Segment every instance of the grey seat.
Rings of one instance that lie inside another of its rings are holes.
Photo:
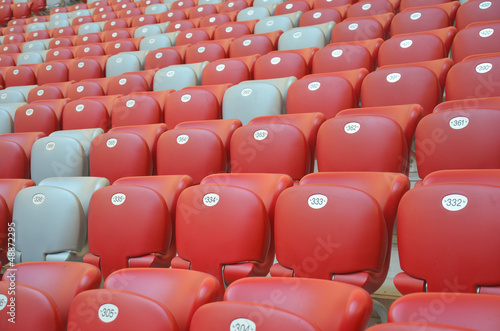
[[[27,33],[35,31],[46,30],[47,30],[47,25],[42,22],[34,22],[36,23],[31,23],[27,25],[26,30]]]
[[[158,3],[157,4],[153,4],[146,7],[145,12],[146,15],[153,14],[157,14],[168,11],[169,10],[167,5],[166,4]]]
[[[18,56],[17,61],[17,65],[28,64],[44,63],[46,60],[46,55],[48,51],[44,50],[42,51],[35,51],[25,52]]]
[[[67,20],[69,19],[69,13],[56,13],[49,16],[49,21]]]
[[[27,102],[28,98],[29,91],[35,87],[39,86],[37,85],[28,85],[26,86],[21,86],[9,87],[5,89],[0,92],[0,103],[14,103]]]
[[[153,89],[155,91],[167,90],[171,89],[178,90],[190,86],[201,85],[202,72],[203,68],[210,62],[206,61],[205,62],[189,64],[174,65],[163,68],[157,71],[154,78]]]
[[[283,113],[284,107],[283,99],[281,93],[277,87],[268,82],[255,81],[253,84],[246,81],[231,87],[225,92],[223,100],[222,113],[223,119],[239,119],[244,126],[249,123],[251,119],[260,116],[278,115]]]
[[[23,44],[22,51],[25,52],[39,51],[48,50],[51,39],[43,39],[41,40],[35,40],[27,42]]]
[[[171,40],[167,34],[158,34],[154,35],[151,35],[147,36],[141,40],[140,45],[140,50],[148,50],[152,51],[161,48],[170,47],[174,45],[173,41]]]
[[[136,29],[134,33],[134,38],[143,37],[162,34],[165,33],[167,26],[171,23],[169,22],[164,22],[166,23],[162,23],[147,25],[142,26]]]
[[[102,32],[103,28],[103,24],[102,26],[97,22],[92,22],[90,23],[86,23],[79,26],[78,31],[78,35],[81,35],[89,33],[97,33]]]
[[[16,109],[26,104],[26,102],[20,102],[18,103],[0,103],[0,134],[13,133],[14,131],[14,120]]]
[[[68,190],[60,188],[47,186],[35,186],[21,190],[16,197],[13,210],[13,220],[16,230],[15,263],[38,261],[64,261],[74,259],[82,252],[86,236],[86,228],[85,215],[80,201],[76,195]]]
[[[278,50],[289,50],[306,48],[315,47],[322,48],[328,44],[327,38],[325,37],[325,33],[320,27],[312,26],[308,26],[304,27],[294,28],[283,33],[280,37],[278,44]],[[331,28],[330,33],[331,35]]]
[[[33,145],[31,153],[31,177],[37,184],[46,178],[53,177],[89,176],[89,151],[92,140],[97,136],[105,132],[101,129],[83,129],[81,130],[73,130],[55,131],[50,136],[39,139]]]
[[[280,30],[284,32],[289,30],[294,27],[292,20],[288,17],[284,15],[277,16],[270,16],[262,19],[256,23],[255,28],[255,34],[267,33]]]
[[[253,3],[253,7],[259,7],[273,5],[278,5],[284,2],[284,0],[255,0]]]
[[[144,69],[144,62],[148,51],[142,50],[141,51],[125,52],[120,53],[109,57],[106,63],[106,77],[110,77],[120,75],[124,73],[131,72],[140,71]]]
[[[48,28],[46,29],[53,29],[65,27],[71,26],[71,24],[69,20],[63,19],[65,20],[61,20],[49,21]]]
[[[293,83],[297,80],[297,78],[293,76],[289,76],[291,77],[276,78],[272,79],[254,80],[245,81],[244,83],[252,84],[255,83],[269,83],[275,86],[280,92],[282,96],[284,104],[285,106],[286,101],[287,93],[290,86]],[[283,108],[283,113],[285,113],[285,111]]]
[[[81,10],[77,10],[72,12],[67,13],[69,14],[69,19],[72,19],[83,16],[90,16],[91,14],[89,10],[87,9],[79,9]]]
[[[236,21],[245,21],[254,20],[256,19],[261,20],[267,17],[271,16],[271,10],[266,7],[249,7],[242,10],[238,13]],[[274,9],[272,9],[272,12],[274,12]]]

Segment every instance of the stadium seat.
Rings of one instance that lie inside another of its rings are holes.
[[[391,35],[394,36],[399,34],[426,31],[444,28],[450,26],[450,19],[446,11],[437,7],[422,7],[420,8],[410,8],[395,15],[391,25]]]
[[[76,100],[80,99],[84,97],[95,96],[106,96],[109,82],[109,78],[94,78],[92,79],[84,79],[69,86],[67,94],[67,98],[72,100]]]
[[[385,280],[376,274],[387,272],[384,267],[388,242],[387,225],[378,203],[372,196],[360,190],[344,186],[319,184],[304,184],[284,191],[277,200],[275,215],[275,226],[276,248],[278,264],[272,267],[272,276],[304,277],[345,282],[362,287],[371,292],[375,291]],[[314,216],[314,224],[306,221]],[[367,247],[361,254],[360,247]]]
[[[366,40],[379,38],[386,39],[386,32],[383,25],[380,20],[379,20],[374,17],[362,17],[358,18],[354,18],[346,19],[340,23],[335,25],[332,31],[331,42],[342,42]]]
[[[68,103],[63,110],[62,130],[68,130],[84,129],[95,128],[100,128],[107,132],[110,127],[110,122],[112,107],[117,96],[100,96],[96,97],[86,97],[79,100],[75,100]]]
[[[373,71],[374,67],[371,54],[363,45],[350,43],[351,44],[342,44],[332,43],[317,51],[313,59],[312,66],[312,73],[321,73],[341,71],[348,70],[352,70],[360,68],[364,68],[369,71]]]
[[[53,132],[61,129],[61,120],[63,108],[71,100],[67,99],[56,99],[52,100],[35,101],[32,103],[22,106],[16,110],[14,122],[14,130],[16,133],[25,132],[42,132],[48,135]]]
[[[41,132],[29,132],[27,133],[16,133],[0,135],[0,146],[1,154],[9,157],[2,157],[0,160],[0,178],[30,178],[31,149],[35,141],[45,136],[45,134]]]
[[[367,331],[397,331],[395,330],[404,331],[417,331],[423,328],[427,331],[472,331],[472,329],[469,329],[447,325],[432,323],[420,322],[402,322],[400,323],[388,323],[375,325],[368,328]]]
[[[193,181],[189,176],[183,175],[176,175],[164,176],[160,175],[159,176],[127,177],[119,179],[112,185],[134,185],[143,186],[154,190],[161,194],[166,203],[170,216],[172,227],[172,239],[170,243],[169,249],[166,254],[165,258],[171,260],[176,255],[175,232],[175,220],[177,201],[180,194],[184,189],[192,185]]]
[[[435,73],[431,70],[417,65],[401,65],[397,66],[383,67],[367,75],[363,82],[361,89],[361,103],[363,107],[399,105],[404,104],[420,104],[424,110],[424,115],[431,113],[433,108],[442,100],[442,93],[439,80]]]
[[[407,143],[401,126],[391,118],[375,115],[352,115],[330,119],[323,124],[318,133],[317,144],[317,152],[318,168],[319,172],[328,171],[377,171],[406,173],[408,165],[408,152]]]
[[[45,178],[54,177],[58,177],[89,176],[89,151],[92,140],[97,136],[104,133],[102,129],[84,129],[82,130],[66,130],[53,132],[50,136],[39,139],[33,145],[31,159],[31,177],[37,184]]]
[[[380,48],[378,58],[378,63],[380,67],[387,65],[409,63],[435,60],[447,57],[448,53],[441,39],[435,35],[427,33],[422,33],[420,34],[399,34],[384,42]]]
[[[249,7],[242,10],[238,12],[238,13],[236,21],[239,22],[249,21],[256,20],[260,20],[270,16],[271,14],[270,8],[268,8],[260,6],[252,6],[254,7]]]
[[[85,79],[101,78],[105,76],[105,71],[106,63],[109,57],[107,56],[93,56],[84,58],[76,59],[69,64],[68,71],[68,80],[78,82]]]
[[[22,263],[6,271],[2,279],[2,283],[10,282],[14,278],[20,287],[27,288],[25,296],[26,300],[22,300],[21,293],[25,291],[20,289],[19,298],[16,288],[16,313],[16,317],[15,330],[24,330],[25,325],[28,330],[32,328],[46,330],[53,330],[48,327],[55,324],[39,324],[43,321],[49,322],[55,318],[62,324],[62,328],[56,330],[64,330],[68,319],[68,315],[71,303],[73,299],[77,294],[90,290],[98,288],[101,281],[101,275],[98,269],[88,264],[71,262],[33,262],[29,263]],[[49,308],[51,315],[38,314],[39,309],[46,309]],[[33,306],[35,298],[44,306]],[[8,322],[5,317],[0,323]],[[3,327],[9,324],[0,324]],[[32,315],[37,314],[38,318]],[[5,328],[10,330],[10,326]]]
[[[447,170],[435,171],[424,177],[420,185],[428,185],[440,183],[450,183],[454,182],[471,183],[476,183],[494,185],[499,186],[500,182],[500,171],[497,169],[474,169],[472,170],[467,169],[463,170]]]
[[[279,31],[272,32],[263,34],[255,34],[243,36],[238,38],[234,40],[230,47],[229,57],[239,57],[258,54],[263,55],[277,49],[279,36],[283,33]]]
[[[378,15],[389,13],[394,13],[394,8],[391,2],[387,0],[376,0],[368,3],[360,2],[356,3],[349,7],[346,14],[347,18],[356,17],[362,17]]]
[[[229,84],[235,85],[247,80],[252,80],[253,78],[254,65],[259,56],[257,55],[250,55],[250,56],[230,58],[226,58],[213,61],[209,63],[204,67],[202,75],[202,85]]]
[[[313,9],[303,13],[300,18],[299,22],[299,26],[303,27],[304,26],[308,26],[331,22],[339,23],[343,20],[343,16],[340,11],[335,8],[322,8],[320,9]]]
[[[38,186],[27,188],[19,192],[14,203],[13,220],[18,235],[16,236],[15,263],[38,261],[54,261],[81,260],[86,236],[86,220],[80,200],[75,194],[68,190],[49,186]]]
[[[206,61],[212,62],[227,57],[229,48],[232,41],[232,39],[222,39],[216,40],[202,41],[198,42],[187,49],[185,56],[185,63],[198,63]]]
[[[237,302],[260,303],[282,309],[299,316],[294,319],[305,319],[316,326],[318,330],[334,330],[343,328],[354,331],[363,330],[368,323],[372,310],[371,300],[366,291],[348,284],[342,284],[314,279],[254,278],[240,279],[227,289],[224,296],[224,302]],[[243,322],[252,321],[257,324],[263,319],[260,314],[245,315]],[[271,293],[283,293],[281,300],[271,296]]]
[[[484,149],[486,140],[492,145],[497,141],[495,136],[497,131],[493,129],[500,118],[500,112],[496,109],[488,109],[474,108],[467,110],[444,110],[426,116],[417,127],[415,138],[415,146],[417,165],[419,175],[422,179],[430,173],[438,170],[453,169],[494,169],[499,167],[499,156],[494,149],[488,148],[487,153]]]
[[[495,21],[500,19],[500,13],[499,9],[500,4],[496,1],[471,1],[462,4],[458,10],[456,14],[456,26],[459,31],[465,28],[471,23],[483,22],[488,21]]]
[[[258,20],[249,20],[251,21],[233,22],[229,22],[218,26],[215,31],[213,39],[216,40],[220,39],[237,38],[241,37],[245,35],[253,34],[255,25]]]
[[[318,48],[314,47],[310,48],[304,48],[299,50],[281,51],[273,51],[258,58],[255,63],[254,70],[254,79],[258,80],[261,79],[269,79],[293,76],[299,79],[310,73],[312,64],[313,57]]]
[[[174,89],[175,91],[180,90],[186,87],[200,85],[203,68],[209,63],[207,62],[189,64],[171,65],[157,71],[154,78],[153,90],[157,91]]]
[[[89,253],[85,255],[84,261],[100,268],[105,279],[114,271],[125,268],[150,267],[169,267],[171,257],[167,256],[172,236],[172,228],[170,214],[165,201],[160,193],[150,188],[136,185],[114,185],[102,188],[95,192],[90,200],[88,222]],[[109,234],[117,227],[121,228],[121,235],[109,237]],[[142,208],[148,208],[148,214],[145,215]]]
[[[0,95],[0,103],[10,103],[27,102],[28,96],[29,91],[33,88],[37,86],[35,85],[29,85],[27,86],[16,86],[8,88],[5,88]]]
[[[32,103],[37,101],[41,101],[55,99],[63,99],[66,97],[68,88],[74,82],[60,82],[56,83],[50,83],[38,86],[30,90],[28,94],[28,103]]]
[[[37,81],[38,85],[41,85],[53,83],[59,83],[68,82],[69,66],[72,60],[68,59],[66,60],[58,60],[40,64],[37,69]],[[60,85],[55,86],[64,86],[64,84]]]
[[[157,155],[157,160],[158,174],[163,175],[185,174],[190,176],[195,184],[200,183],[203,178],[213,173],[227,172],[230,170],[229,155],[229,143],[234,131],[242,124],[237,120],[214,120],[210,121],[183,122],[172,130],[168,131],[161,136],[158,142]]]
[[[87,331],[100,329],[105,330],[112,330],[116,327],[121,328],[127,328],[133,326],[140,328],[146,327],[150,330],[188,330],[195,311],[201,306],[220,299],[223,291],[219,282],[212,276],[199,272],[188,270],[156,269],[146,268],[123,269],[114,273],[105,281],[104,288],[100,290],[84,292],[75,298],[70,310],[69,323]],[[97,303],[94,308],[96,315],[99,310],[116,308],[117,314],[102,321],[96,318],[90,321],[80,314],[78,307],[94,299]],[[152,317],[142,321],[142,313]]]
[[[271,235],[270,225],[265,206],[260,197],[248,190],[236,186],[207,184],[187,188],[179,197],[178,206],[183,208],[177,210],[176,236],[178,256],[172,260],[172,268],[190,269],[206,272],[216,277],[222,285],[226,285],[240,278],[251,276],[264,276],[269,272],[268,268],[263,268],[269,251]]]
[[[112,127],[121,126],[148,124],[160,123],[164,122],[163,111],[166,96],[169,94],[169,91],[161,91],[153,92],[150,91],[146,92],[134,92],[124,96],[115,99],[112,109],[111,117],[112,121]]]
[[[26,104],[25,102],[17,102],[15,103],[0,103],[0,134],[14,133],[14,120],[16,109]]]
[[[145,58],[144,65],[145,70],[154,69],[158,68],[159,69],[172,65],[179,65],[184,63],[184,57],[188,46],[184,45],[185,46],[169,47],[162,48],[148,52]]]
[[[500,31],[500,16],[498,21],[490,22],[473,23],[458,32],[455,38],[452,53],[454,62],[460,62],[469,56],[473,55],[489,53],[496,53],[500,52],[500,39],[498,31]]]
[[[153,81],[155,73],[155,70],[143,70],[141,71],[131,72],[127,72],[119,75],[110,77],[108,78],[107,95],[116,95],[120,94],[125,95],[135,92],[142,92],[151,91],[153,88]]]
[[[402,293],[406,294],[414,292],[463,292],[489,294],[498,294],[498,276],[497,265],[489,263],[491,259],[495,260],[498,228],[495,220],[498,202],[496,193],[500,189],[496,186],[472,183],[460,183],[454,182],[421,186],[411,190],[402,198],[398,211],[398,245],[400,262],[403,272],[396,275],[394,281],[396,288]],[[429,266],[439,264],[439,270]],[[437,249],[437,247],[449,247],[450,249]],[[450,220],[455,225],[450,228]],[[476,256],[484,256],[480,260]]]
[[[90,150],[90,176],[105,177],[112,183],[118,179],[123,177],[152,175],[155,162],[156,152],[156,144],[160,136],[167,128],[165,124],[152,124],[148,125],[141,125],[122,127],[115,127],[106,133],[95,138],[92,142]],[[130,157],[131,153],[134,157]]]
[[[500,89],[499,85],[495,83],[499,79],[500,67],[500,53],[487,54],[471,56],[451,68],[447,77],[446,84],[446,96],[447,100],[467,99],[493,97],[500,96]]]
[[[306,140],[309,147],[310,157],[311,162],[309,172],[314,172],[314,164],[316,149],[316,139],[318,130],[325,120],[325,116],[321,113],[317,112],[305,113],[289,114],[276,116],[263,116],[252,119],[248,124],[271,124],[278,123],[289,124],[294,126],[301,130]],[[271,159],[274,157],[271,157],[267,160]]]
[[[274,16],[270,16],[262,19],[257,22],[255,26],[254,33],[257,34],[267,33],[282,30],[280,31],[284,32],[291,29],[294,27],[293,21],[286,15],[278,15]]]

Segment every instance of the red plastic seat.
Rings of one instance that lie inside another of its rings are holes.
[[[109,95],[115,95],[119,94],[126,95],[135,92],[142,92],[151,91],[153,87],[153,82],[155,71],[153,70],[142,70],[144,71],[132,72],[128,72],[120,75],[107,78],[108,82],[109,81],[106,93]]]
[[[37,84],[36,76],[36,72],[39,64],[24,64],[26,65],[21,65],[13,67],[9,67],[5,72],[4,81],[5,79],[5,87],[33,85]]]
[[[446,82],[446,100],[468,99],[500,96],[500,85],[494,82],[500,81],[500,53],[487,54],[472,56],[455,65],[450,70]]]
[[[80,99],[84,97],[93,96],[102,96],[106,95],[107,88],[109,83],[108,78],[97,78],[93,79],[85,79],[80,81],[73,84],[68,87],[67,97],[72,100],[76,100]]]
[[[187,19],[186,12],[180,9],[174,9],[161,13],[158,17],[158,22],[162,23],[169,22],[174,22],[178,21],[185,20]]]
[[[384,42],[379,49],[378,63],[380,67],[387,65],[427,61],[439,59],[447,57],[448,53],[441,39],[435,35],[431,34],[424,33],[420,34],[399,34]]]
[[[459,62],[472,55],[500,52],[500,34],[497,32],[500,31],[500,17],[498,21],[488,22],[474,23],[459,31],[456,36],[453,45],[452,55],[454,62]]]
[[[472,331],[472,329],[468,329],[464,328],[447,325],[431,323],[420,322],[403,322],[399,323],[393,323],[381,324],[375,325],[365,330],[370,331],[419,331],[423,328],[427,331]]]
[[[0,178],[30,178],[31,149],[34,142],[39,139],[45,136],[45,134],[41,132],[30,132],[28,133],[17,133],[0,135],[0,150],[2,155],[5,155],[0,160]]]
[[[486,184],[464,183],[443,183],[416,187],[405,194],[400,203],[398,211],[398,246],[400,262],[403,272],[396,275],[394,281],[396,288],[403,294],[415,292],[460,292],[490,294],[498,294],[500,281],[499,265],[490,262],[498,259],[498,234],[500,230],[497,219],[500,187]],[[438,270],[434,266],[439,265]]]
[[[458,30],[461,30],[468,26],[471,23],[500,20],[500,3],[494,0],[492,1],[481,1],[470,1],[462,4],[458,10],[456,16],[456,26]]]
[[[455,182],[468,183],[476,183],[493,185],[500,186],[500,169],[474,169],[472,170],[466,169],[464,170],[442,170],[433,172],[429,174],[421,181],[421,185],[427,185],[443,183],[451,183]]]
[[[362,289],[349,285],[315,279],[254,278],[238,280],[225,291],[224,302],[256,302],[270,305],[297,315],[315,325],[320,330],[339,330],[346,326],[350,330],[363,330],[368,323],[372,310],[372,304],[370,296]],[[261,321],[259,314],[242,315],[256,323]],[[283,299],[271,299],[270,293],[283,293]]]
[[[207,61],[211,62],[228,57],[227,56],[228,52],[232,39],[223,39],[221,40],[210,40],[198,42],[187,49],[185,56],[185,63],[197,63]]]
[[[169,91],[156,91],[152,92],[134,92],[115,99],[112,109],[111,115],[112,123],[112,127],[120,126],[135,125],[161,123],[164,121],[163,113],[163,109],[166,97],[169,93]]]
[[[216,40],[220,39],[237,38],[241,37],[246,35],[253,34],[255,25],[258,20],[250,20],[252,21],[230,22],[226,23],[218,26],[214,33],[213,39]]]
[[[144,62],[144,66],[145,70],[154,69],[158,68],[159,69],[172,65],[183,64],[186,51],[188,48],[187,44],[182,46],[176,46],[172,47],[160,48],[156,50],[148,52],[145,58]]]
[[[200,22],[200,27],[215,26],[223,25],[223,24],[234,21],[234,19],[236,16],[236,12],[231,12],[226,14],[222,13],[216,13],[202,17],[201,21]]]
[[[221,298],[223,289],[218,281],[214,277],[200,272],[181,270],[142,268],[120,270],[112,274],[106,281],[102,290],[92,291],[88,293],[83,293],[76,298],[70,310],[70,324],[73,320],[83,330],[113,330],[117,324],[120,329],[125,329],[135,325],[139,328],[158,331],[163,330],[188,330],[191,322],[192,317],[199,307],[211,302],[217,301]],[[117,319],[109,323],[103,323],[97,317],[90,322],[80,312],[78,308],[83,304],[87,304],[88,300],[97,300],[96,306],[92,307],[97,312],[99,307],[104,309],[103,304],[110,303],[119,309]],[[142,313],[147,314],[146,321],[142,321]],[[162,316],[158,320],[151,315]]]
[[[199,19],[187,20],[177,20],[173,22],[167,26],[166,31],[167,33],[171,32],[175,32],[177,31],[181,32],[188,29],[193,29],[198,28],[200,19],[198,18]]]
[[[239,57],[258,54],[263,55],[277,49],[277,45],[280,34],[281,36],[281,31],[272,32],[260,34],[256,34],[243,36],[235,39],[231,45],[230,50],[229,57]]]
[[[196,6],[196,3],[192,0],[183,0],[183,1],[175,3],[175,2],[172,4],[171,9],[187,9]]]
[[[230,0],[232,1],[227,1],[223,2],[219,9],[220,14],[221,13],[228,13],[236,11],[239,11],[246,8],[250,6],[250,2],[243,0]]]
[[[313,57],[318,48],[314,47],[297,50],[273,51],[259,57],[255,63],[254,70],[254,79],[267,79],[288,77],[293,76],[299,79],[311,72],[312,62]]]
[[[209,63],[204,67],[202,77],[202,85],[229,84],[237,84],[243,81],[252,80],[253,78],[253,73],[254,65],[259,55],[250,55],[250,56],[231,58],[226,58],[213,61]]]
[[[90,56],[99,56],[106,55],[105,48],[105,44],[101,43],[96,43],[98,44],[87,44],[78,46],[75,50],[75,58],[82,58]]]
[[[322,8],[320,9],[313,9],[303,13],[300,18],[299,22],[299,26],[307,26],[321,24],[331,22],[335,22],[336,24],[340,23],[343,19],[341,12],[335,8]]]
[[[207,120],[222,119],[222,98],[229,85],[221,85],[188,87],[167,95],[164,110],[165,122],[169,128],[173,128],[178,124],[186,121]]]
[[[369,71],[372,71],[374,67],[372,57],[368,49],[361,45],[357,44],[339,44],[333,43],[317,51],[313,59],[312,66],[312,73],[323,73],[357,69],[360,68],[364,68]]]
[[[100,78],[105,76],[105,70],[106,62],[109,57],[107,56],[95,56],[78,59],[76,59],[69,64],[68,71],[68,79],[74,81],[78,82],[82,80],[87,79]]]
[[[131,52],[139,50],[139,46],[141,38],[129,38],[125,39],[122,39],[108,42],[105,47],[105,51],[107,55],[115,55],[122,52]]]
[[[71,99],[55,99],[51,100],[35,101],[29,104],[19,107],[16,111],[14,122],[14,130],[16,133],[25,132],[43,132],[46,136],[53,132],[61,129],[62,112],[64,107]]]
[[[412,321],[413,313],[427,308],[431,302],[442,302],[446,305],[446,309],[439,309],[439,314],[431,312],[428,314],[419,314],[418,318],[418,322],[425,323],[433,323],[444,324],[462,330],[480,329],[485,331],[498,329],[500,322],[496,312],[500,304],[500,298],[497,296],[481,294],[482,295],[463,293],[419,293],[405,296],[396,300],[391,306],[388,318],[390,322],[389,325],[395,323],[403,323]]]
[[[288,1],[285,3],[281,3],[276,6],[274,13],[274,15],[281,15],[294,13],[300,11],[304,13],[305,12],[311,9],[311,3],[305,0],[290,0],[292,1]]]
[[[151,24],[157,24],[157,20],[155,16],[153,15],[140,15],[138,16],[134,16],[132,19],[132,21],[130,27],[138,27]]]
[[[154,190],[143,186],[131,185],[114,185],[98,189],[92,196],[89,207],[88,224],[89,253],[85,255],[84,261],[99,267],[105,278],[115,271],[120,269],[133,267],[169,267],[171,258],[166,255],[168,251],[173,233],[169,210],[161,194]],[[131,143],[123,133],[118,133],[113,136],[119,139],[115,149],[121,143],[127,142]],[[108,233],[117,227],[121,229],[121,235],[110,237]],[[96,147],[93,141],[91,149],[91,159]],[[126,147],[130,151],[134,147],[130,144]],[[146,216],[142,208],[147,208],[148,212]],[[101,136],[109,136],[114,134],[109,133]],[[136,222],[139,218],[141,220],[140,224]],[[136,154],[138,158],[144,155]]]
[[[54,61],[40,64],[37,69],[37,81],[38,85],[42,85],[46,84],[68,82],[69,66],[72,60],[66,60]]]
[[[55,99],[63,99],[66,97],[68,88],[74,82],[63,82],[59,83],[53,83],[41,85],[30,90],[28,94],[28,103],[32,103],[36,101],[48,100]]]
[[[117,96],[100,96],[96,97],[86,97],[69,102],[65,107],[63,111],[62,130],[71,130],[95,128],[101,128],[106,132],[109,130],[112,107]]]
[[[9,282],[15,280],[15,282],[29,287],[39,293],[36,297],[40,298],[40,294],[45,294],[55,305],[57,314],[61,321],[63,326],[66,326],[71,303],[74,297],[79,293],[99,287],[101,280],[101,274],[96,267],[84,263],[72,262],[30,262],[17,264],[14,268],[8,269],[2,277],[2,281]],[[29,312],[27,311],[22,308],[25,304],[33,310],[32,300],[24,301],[17,298],[17,288],[16,290],[16,309],[18,303],[25,313]],[[25,315],[26,323],[34,323],[31,319],[33,313],[37,312],[40,307],[35,307],[34,311],[30,311],[29,317]],[[16,315],[16,322],[23,323],[22,314]],[[39,324],[41,320],[34,320],[37,325],[35,329],[45,326]],[[46,316],[47,320],[51,319],[50,315]],[[3,318],[1,323],[8,320]],[[17,330],[24,330],[21,326]]]
[[[217,7],[211,4],[204,4],[202,5],[194,6],[189,8],[188,11],[188,15],[190,19],[198,18],[202,18],[209,15],[216,14],[217,12]]]
[[[403,11],[396,15],[393,20],[391,26],[391,34],[392,36],[400,34],[432,30],[444,28],[450,26],[450,19],[446,11],[437,7],[424,7],[420,8],[414,9],[413,8]]]
[[[394,13],[395,10],[391,2],[387,0],[376,0],[365,3],[364,1],[355,3],[348,8],[347,13],[347,18],[356,17],[362,17],[378,15],[389,13]]]
[[[181,45],[196,44],[196,43],[213,39],[213,37],[215,30],[215,26],[211,26],[203,28],[195,28],[183,29],[177,36],[175,40],[175,45],[179,46]]]
[[[415,138],[415,146],[417,166],[421,179],[434,171],[447,169],[495,169],[500,167],[500,156],[492,146],[499,140],[496,136],[498,131],[493,129],[500,119],[500,111],[496,109],[488,109],[474,108],[466,110],[459,109],[455,110],[444,110],[426,116],[417,127]],[[459,152],[460,156],[455,153]]]
[[[90,170],[91,176],[104,177],[108,179],[112,183],[118,179],[123,177],[138,176],[148,176],[154,173],[154,166],[156,163],[156,145],[161,134],[167,130],[166,124],[151,124],[149,125],[143,125],[116,127],[108,131],[108,133],[96,137],[92,142],[90,150]],[[118,168],[114,167],[115,164],[120,164]],[[131,152],[134,156],[133,158],[129,157]]]
[[[407,104],[418,104],[422,106],[424,110],[424,115],[431,113],[433,108],[442,100],[442,93],[439,80],[435,73],[430,69],[416,65],[400,65],[380,68],[378,70],[367,75],[363,82],[361,89],[361,104],[365,107],[398,105]]]
[[[263,266],[269,251],[271,235],[270,225],[265,206],[260,197],[248,190],[239,187],[227,185],[210,185],[206,184],[187,188],[179,197],[178,206],[182,206],[185,211],[177,213],[176,235],[178,256],[171,261],[174,268],[191,269],[205,272],[214,276],[223,284],[228,284],[240,278],[251,276],[264,276],[269,272]]]
[[[46,62],[59,61],[63,60],[74,59],[74,52],[77,48],[73,46],[66,46],[64,47],[54,48],[49,50],[46,55]]]
[[[229,157],[228,153],[229,149],[229,142],[235,130],[241,126],[241,122],[237,120],[213,120],[211,121],[184,122],[174,128],[176,129],[168,131],[161,136],[158,142],[157,157],[157,163],[158,173],[164,175],[185,174],[193,178],[193,183],[198,184],[205,177],[213,173],[226,172],[230,170]],[[172,163],[172,159],[177,160]]]
[[[407,143],[401,126],[393,120],[387,117],[372,115],[351,115],[330,119],[323,124],[318,133],[317,150],[318,167],[319,171],[378,171],[406,173],[408,165],[408,154]]]
[[[351,18],[346,19],[340,23],[335,25],[332,31],[331,42],[342,42],[366,40],[379,38],[386,39],[388,26],[391,22],[393,14],[387,14],[381,15],[367,17]]]

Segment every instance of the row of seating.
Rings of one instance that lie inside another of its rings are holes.
[[[22,263],[6,272],[0,284],[0,311],[5,310],[9,318],[0,318],[0,326],[5,330],[22,330],[57,331],[77,329],[84,331],[146,328],[150,330],[216,330],[228,329],[241,330],[272,330],[284,328],[300,331],[319,330],[335,330],[360,331],[365,329],[372,311],[372,303],[369,295],[363,290],[351,285],[312,279],[255,278],[239,280],[224,291],[216,279],[204,273],[189,270],[155,269],[140,268],[120,270],[108,276],[103,288],[99,290],[100,274],[98,268],[82,263],[60,262],[44,262],[40,263]],[[479,330],[490,331],[497,330],[500,324],[496,313],[500,305],[500,300],[498,296],[443,292],[407,295],[393,303],[389,312],[389,323],[371,327],[367,330]]]

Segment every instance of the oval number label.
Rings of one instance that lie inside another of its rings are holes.
[[[188,142],[189,138],[189,136],[184,134],[183,135],[179,135],[177,138],[177,143],[181,145],[186,144]]]
[[[46,150],[50,151],[54,149],[55,147],[55,143],[53,142],[48,142],[45,147],[46,149]]]
[[[445,196],[442,200],[442,206],[446,209],[450,211],[457,211],[461,210],[466,207],[468,201],[467,197],[464,196],[459,194],[453,194]]]
[[[308,198],[308,204],[311,208],[315,209],[319,209],[324,207],[327,203],[328,202],[328,198],[325,196],[321,194],[314,194]]]
[[[392,73],[390,74],[386,77],[386,78],[389,83],[394,83],[400,80],[401,76],[401,74],[399,73]]]
[[[452,129],[456,129],[457,130],[465,128],[469,123],[469,119],[466,117],[455,117],[450,120],[449,124]]]
[[[126,195],[122,193],[116,193],[111,197],[111,201],[113,205],[118,205],[116,206],[123,204],[126,199]]]
[[[107,140],[106,145],[108,148],[112,148],[115,147],[117,143],[117,139],[113,138],[110,138],[112,139]]]
[[[268,131],[264,130],[257,130],[254,134],[254,138],[259,141],[266,139],[268,135]]]
[[[0,311],[4,309],[6,307],[7,303],[7,297],[5,295],[1,294],[0,295]]]
[[[234,320],[233,320],[230,325],[230,331],[256,331],[256,324],[252,321],[248,319],[244,318],[239,318]]]
[[[45,199],[45,195],[41,193],[34,195],[32,200],[34,205],[39,205],[43,203]]]
[[[476,66],[476,72],[482,74],[489,72],[492,68],[494,66],[490,63],[482,63]]]
[[[207,193],[203,198],[203,202],[207,207],[211,207],[216,205],[219,201],[219,195],[214,193]]]
[[[100,320],[105,323],[109,323],[113,321],[117,318],[119,311],[118,307],[112,304],[105,304],[100,306],[98,313],[99,317]]]
[[[351,123],[347,123],[344,127],[344,131],[349,134],[353,134],[359,131],[360,127],[360,124],[356,122],[349,122]]]

